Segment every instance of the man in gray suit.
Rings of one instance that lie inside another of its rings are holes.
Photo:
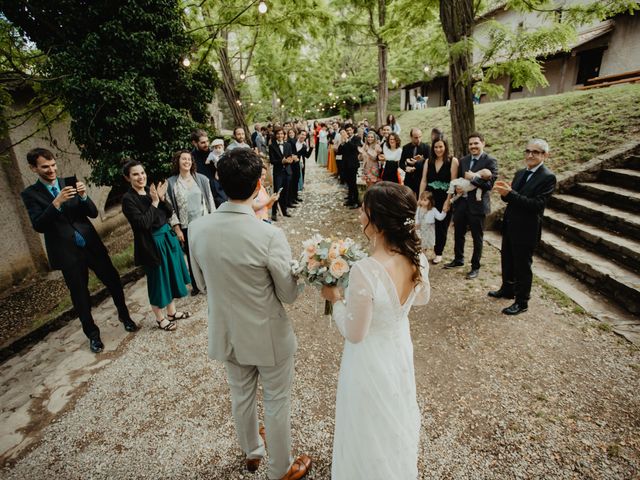
[[[229,199],[214,214],[203,217],[190,224],[190,248],[194,276],[198,285],[206,285],[209,315],[208,328],[208,356],[224,363],[231,392],[233,416],[240,445],[246,456],[246,468],[252,472],[257,469],[265,453],[265,439],[269,446],[268,478],[296,480],[305,476],[311,465],[311,459],[303,454],[294,461],[291,454],[290,415],[290,395],[294,372],[294,354],[297,347],[296,336],[281,302],[293,303],[297,296],[297,283],[291,272],[291,251],[285,235],[280,229],[259,220],[252,209],[252,203],[259,190],[263,162],[252,149],[233,149],[220,159],[217,165],[219,179]],[[260,429],[257,416],[256,396],[258,377],[262,381],[266,432]]]

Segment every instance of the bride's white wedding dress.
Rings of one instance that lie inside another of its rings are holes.
[[[346,292],[346,303],[338,302],[334,305],[333,319],[346,340],[340,369],[337,392],[335,429],[331,480],[408,480],[418,478],[417,462],[420,422],[420,412],[417,406],[412,344],[409,327],[408,314],[412,305],[426,304],[429,300],[428,262],[422,254],[422,283],[415,287],[404,304],[400,303],[394,283],[382,264],[372,257],[365,258],[354,265],[350,273],[349,286]]]

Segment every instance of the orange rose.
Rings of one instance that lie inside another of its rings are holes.
[[[337,258],[330,263],[329,271],[334,278],[341,278],[344,274],[348,272],[350,268],[346,260],[341,258]]]

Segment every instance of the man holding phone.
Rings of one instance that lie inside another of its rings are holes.
[[[23,191],[21,195],[34,229],[38,232],[44,234],[46,250],[52,270],[61,270],[71,296],[72,302],[82,324],[83,331],[89,340],[91,352],[98,353],[105,349],[100,337],[100,331],[92,318],[90,294],[88,287],[88,269],[90,268],[109,290],[117,309],[119,318],[127,332],[133,332],[139,329],[130,317],[119,276],[109,257],[107,250],[88,218],[96,218],[98,214],[96,206],[88,196],[85,184],[74,177],[57,178],[57,167],[55,158],[52,152],[43,148],[34,148],[26,154],[31,171],[38,175],[38,180]]]

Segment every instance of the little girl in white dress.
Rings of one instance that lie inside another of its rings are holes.
[[[421,242],[422,249],[425,254],[429,251],[433,250],[435,243],[435,220],[442,220],[447,216],[446,212],[440,212],[435,208],[432,193],[429,191],[424,191],[420,196],[418,202],[418,206],[415,217],[416,226]]]

